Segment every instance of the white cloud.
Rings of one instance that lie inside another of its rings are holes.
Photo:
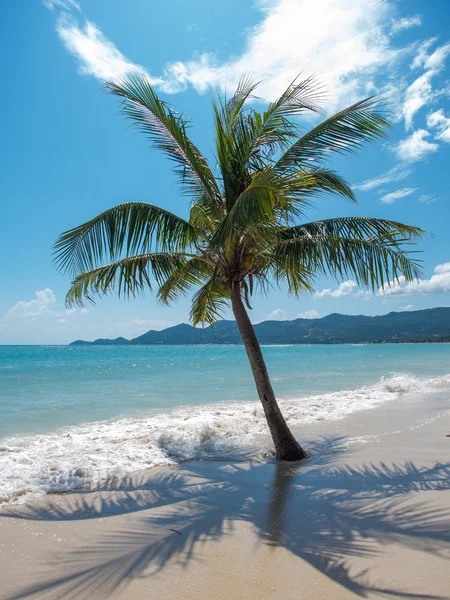
[[[429,154],[438,151],[438,145],[428,141],[425,138],[431,134],[427,130],[423,129],[419,129],[415,131],[408,137],[401,141],[392,148],[400,160],[407,162],[414,162],[422,160]]]
[[[29,301],[18,301],[4,316],[5,319],[21,318],[22,319],[33,319],[44,314],[52,314],[57,316],[60,314],[55,309],[56,299],[55,295],[51,289],[47,288],[43,290],[35,292],[36,299]]]
[[[441,70],[445,65],[445,61],[447,57],[450,53],[450,42],[435,49],[434,52],[426,57],[423,64],[425,69],[437,70]]]
[[[442,274],[450,272],[450,262],[448,262],[436,266],[434,270],[435,273],[438,274]]]
[[[398,199],[408,196],[414,192],[415,192],[417,188],[405,188],[383,195],[380,199],[381,203],[392,204]]]
[[[414,306],[413,304],[409,304],[403,307],[402,308],[403,311],[409,311],[413,310]]]
[[[371,74],[392,59],[394,53],[388,48],[389,40],[383,33],[383,22],[389,8],[382,3],[375,3],[370,0],[324,0],[314,3],[304,0],[280,0],[273,2],[258,2],[265,18],[248,34],[246,47],[242,55],[220,66],[212,56],[203,56],[201,60],[178,64],[180,73],[200,92],[211,86],[235,83],[244,72],[252,72],[257,78],[266,80],[260,91],[265,100],[272,99],[302,71],[306,74],[319,73],[328,89],[332,91],[331,103],[340,104],[343,97],[349,98],[362,93]]]
[[[58,18],[56,29],[58,35],[70,53],[77,57],[80,62],[80,71],[85,74],[93,76],[102,81],[117,80],[132,72],[136,72],[145,75],[154,86],[160,84],[161,80],[150,77],[143,67],[128,60],[117,48],[94,24],[88,21],[83,25],[79,24],[78,20],[71,15],[64,13]]]
[[[360,290],[356,293],[356,297],[361,297],[365,300],[370,300],[368,299],[372,298],[373,294],[370,290]]]
[[[367,290],[362,290],[358,289],[358,285],[356,281],[352,280],[349,280],[342,283],[336,288],[328,288],[314,293],[314,298],[322,298],[327,296],[334,297],[344,297],[353,295],[354,296],[365,300],[369,300],[373,295],[371,291]]]
[[[401,31],[409,29],[413,27],[420,26],[422,23],[420,16],[414,16],[409,18],[407,17],[401,18],[393,21],[392,26],[392,33],[397,33]]]
[[[3,318],[10,322],[25,319],[29,321],[39,318],[60,317],[56,322],[61,323],[68,322],[66,317],[80,313],[89,313],[87,309],[72,308],[66,309],[61,305],[57,303],[56,297],[53,291],[49,287],[45,289],[35,292],[36,299],[28,301],[19,301],[10,309],[5,314]]]
[[[436,294],[450,292],[450,261],[436,266],[434,270],[434,275],[429,279],[417,279],[408,283],[404,276],[399,277],[399,281],[392,281],[379,289],[378,295],[400,295],[423,294]]]
[[[411,65],[411,69],[414,70],[424,66],[425,62],[429,56],[428,52],[432,45],[437,41],[438,37],[434,37],[426,40],[420,43],[416,48],[415,52],[415,56]]]
[[[282,321],[287,319],[287,317],[285,313],[282,309],[275,309],[275,310],[268,314],[265,318],[267,320],[275,320]]]
[[[425,42],[419,49],[412,65],[413,69],[423,66],[425,72],[415,80],[406,90],[403,111],[407,130],[412,127],[414,116],[421,108],[432,101],[443,92],[441,90],[434,90],[432,84],[432,79],[441,72],[445,65],[445,61],[450,51],[450,44],[446,44],[438,47],[430,54],[427,53],[431,45],[435,42],[435,38]]]
[[[155,319],[151,320],[145,319],[132,318],[126,320],[126,325],[136,327],[148,327],[149,329],[160,330],[164,329],[174,324],[170,321]]]
[[[436,139],[439,139],[445,142],[450,143],[450,118],[446,117],[442,108],[436,111],[429,114],[427,118],[427,123],[428,127],[437,129],[437,133],[435,136]]]
[[[97,310],[91,311],[84,308],[72,308],[66,309],[49,287],[35,292],[33,299],[19,301],[2,316],[0,314],[0,343],[6,344],[53,343],[68,343],[76,339],[95,339],[101,337],[116,337],[120,335],[135,337],[150,329],[162,329],[171,325],[171,322],[156,319],[152,320],[133,318],[122,324],[123,328],[112,326],[108,316],[108,311]]]
[[[320,318],[319,317],[320,315],[319,314],[316,310],[312,309],[311,309],[297,315],[297,318],[310,319]]]
[[[382,185],[387,184],[393,182],[397,182],[402,180],[406,178],[412,173],[411,169],[406,167],[403,165],[398,165],[374,178],[366,180],[360,184],[356,185],[354,189],[358,189],[362,191],[368,191],[376,188]]]
[[[393,3],[368,0],[324,0],[312,3],[308,0],[257,0],[256,7],[261,16],[257,25],[247,30],[244,49],[240,55],[220,62],[214,54],[202,54],[190,61],[174,61],[165,65],[158,76],[149,73],[145,67],[127,58],[97,25],[84,18],[75,0],[44,0],[47,7],[60,9],[56,30],[66,49],[78,59],[81,72],[101,80],[116,80],[133,72],[143,74],[152,85],[166,93],[176,93],[191,87],[201,93],[216,87],[232,88],[244,73],[250,73],[263,82],[257,94],[264,100],[273,100],[301,71],[303,78],[316,73],[324,85],[326,106],[328,113],[371,93],[380,93],[390,98],[397,118],[404,117],[407,130],[413,126],[413,118],[419,110],[446,91],[433,89],[433,78],[443,70],[450,49],[450,43],[434,48],[436,37],[419,44],[414,42],[402,47],[392,45],[391,34],[420,24],[420,17],[413,15],[392,20]],[[430,134],[424,129],[419,129],[393,147],[402,162],[415,162],[438,150],[438,145],[424,139]],[[410,174],[399,166],[379,177],[357,186],[364,191],[391,181],[400,181]],[[403,61],[415,51],[412,69],[424,69],[409,86]]]
[[[154,320],[142,319],[134,318],[130,318],[125,321],[127,325],[143,326],[158,325],[156,324],[167,323],[164,321]]]
[[[436,201],[436,197],[435,199],[433,196],[425,194],[420,196],[417,201],[419,203],[429,204]]]
[[[47,8],[51,10],[55,8],[65,9],[70,11],[70,10],[74,9],[78,11],[82,11],[80,5],[74,0],[44,0],[43,4]]]
[[[160,319],[149,319],[129,318],[122,322],[116,322],[112,323],[112,329],[113,335],[118,335],[130,338],[140,335],[150,330],[155,330],[159,331],[167,328],[173,325],[173,322]]]
[[[378,91],[374,78],[380,75],[383,79],[382,92],[399,92],[402,86],[394,72],[398,61],[418,46],[413,44],[400,48],[391,46],[390,33],[418,24],[418,16],[406,17],[392,22],[389,18],[392,13],[392,5],[388,2],[374,2],[370,0],[323,0],[313,3],[308,0],[260,0],[255,4],[261,15],[258,25],[247,30],[244,51],[222,63],[212,54],[203,54],[193,60],[168,63],[159,77],[152,76],[141,66],[128,59],[105,35],[98,26],[88,20],[82,25],[79,13],[63,11],[57,23],[58,34],[68,50],[80,60],[82,72],[102,80],[120,77],[132,71],[144,73],[155,86],[169,93],[178,92],[191,86],[201,93],[212,87],[233,87],[243,73],[251,73],[258,79],[265,80],[258,93],[265,100],[273,100],[301,72],[306,76],[317,73],[328,91],[327,101],[328,109],[332,110],[360,97]],[[68,9],[72,0],[46,0],[49,7],[59,6]],[[431,59],[425,46],[422,50],[423,62]]]
[[[356,282],[357,281],[349,280],[340,284],[337,288],[333,289],[329,288],[323,290],[319,292],[315,292],[314,297],[317,298],[321,298],[326,296],[337,297],[348,296],[353,294],[356,290],[358,286]]]
[[[404,107],[403,107],[405,123],[407,129],[412,127],[414,115],[424,106],[434,98],[434,94],[431,82],[431,78],[435,75],[432,71],[427,71],[415,80],[406,90],[405,95]]]

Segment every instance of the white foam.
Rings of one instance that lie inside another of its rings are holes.
[[[256,402],[222,403],[180,408],[164,413],[155,413],[141,418],[124,418],[84,424],[45,434],[26,436],[10,436],[0,441],[0,503],[23,502],[37,495],[74,490],[114,476],[120,476],[153,466],[174,464],[185,460],[255,457],[270,451],[271,445],[262,407]],[[373,408],[403,394],[413,392],[427,393],[435,385],[450,383],[450,375],[425,381],[406,374],[396,374],[388,378],[382,378],[379,384],[356,389],[311,396],[280,399],[280,406],[290,426],[341,418],[356,411]]]
[[[446,374],[439,377],[433,378],[429,380],[429,383],[434,386],[446,386],[450,384],[450,374]]]

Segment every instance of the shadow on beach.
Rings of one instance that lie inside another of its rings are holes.
[[[441,491],[450,489],[450,464],[436,464],[430,468],[420,467],[411,462],[403,464],[364,464],[357,466],[333,462],[343,451],[343,439],[337,438],[320,443],[321,457],[300,464],[280,463],[190,463],[164,473],[150,471],[128,478],[110,480],[92,490],[60,497],[48,497],[43,505],[17,505],[3,510],[0,516],[40,521],[80,520],[136,513],[132,527],[114,531],[114,524],[98,539],[90,539],[81,547],[56,554],[51,565],[55,576],[10,596],[10,600],[45,595],[61,598],[108,598],[117,590],[123,590],[136,578],[151,577],[173,562],[186,566],[196,558],[196,552],[206,542],[210,543],[230,535],[238,522],[247,522],[262,542],[272,548],[282,547],[311,565],[361,598],[374,593],[386,598],[417,599],[437,599],[443,596],[413,594],[372,580],[368,569],[354,574],[350,562],[353,557],[377,557],[382,546],[396,544],[442,557],[450,557],[450,511],[417,500],[414,493],[426,490]]]

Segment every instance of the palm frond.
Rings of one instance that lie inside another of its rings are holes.
[[[252,168],[257,167],[261,155],[265,157],[276,152],[277,150],[285,148],[293,137],[299,135],[299,129],[296,123],[291,120],[307,111],[320,113],[320,103],[323,97],[322,87],[313,76],[299,82],[297,77],[277,100],[269,105],[267,111],[261,114],[257,113],[253,115],[251,142],[248,151],[247,161]]]
[[[164,152],[175,164],[175,171],[178,176],[183,190],[191,196],[196,196],[205,192],[212,203],[222,203],[222,198],[216,181],[206,160],[190,139],[187,133],[187,123],[183,118],[164,102],[160,100],[146,77],[137,73],[133,73],[119,82],[112,82],[107,85],[108,91],[123,98],[123,111],[151,141],[153,146]]]
[[[171,274],[188,260],[189,255],[181,253],[171,253],[165,252],[145,254],[126,258],[104,266],[82,273],[75,278],[66,297],[66,303],[69,307],[74,305],[83,306],[84,299],[95,304],[95,299],[114,291],[121,297],[141,295],[147,289],[152,291],[152,279],[160,286]]]
[[[314,221],[293,227],[280,228],[278,235],[280,240],[289,240],[297,238],[316,236],[347,237],[352,237],[356,239],[365,239],[369,241],[372,239],[380,241],[394,241],[398,245],[404,243],[410,243],[415,242],[423,238],[427,234],[421,228],[386,219],[365,217],[341,217],[331,219]]]
[[[270,173],[258,172],[254,177],[250,184],[237,199],[230,211],[217,228],[210,242],[212,248],[224,248],[236,234],[243,234],[247,229],[265,225],[275,222],[276,218],[275,208],[279,205],[282,205],[282,199],[277,198],[277,188],[271,183]]]
[[[323,194],[335,194],[346,197],[353,202],[357,203],[354,193],[350,185],[340,176],[332,170],[320,167],[305,169],[299,169],[291,173],[277,174],[275,171],[272,180],[278,182],[278,187],[286,197],[302,202],[308,205],[311,197]]]
[[[242,110],[246,102],[251,98],[253,93],[260,83],[255,78],[248,74],[244,74],[240,79],[233,95],[229,101],[222,104],[222,109],[219,114],[226,130],[230,133],[233,131],[234,122],[236,118]]]
[[[384,112],[380,107],[379,102],[376,98],[370,97],[357,103],[330,117],[309,131],[290,147],[279,159],[274,166],[275,171],[294,169],[327,159],[332,152],[341,153],[352,153],[360,149],[363,144],[385,136],[389,123]]]
[[[190,318],[194,326],[200,324],[213,324],[224,317],[224,310],[229,306],[229,295],[224,286],[216,279],[213,276],[209,281],[200,288],[193,296],[190,314]]]
[[[266,128],[276,126],[280,117],[295,117],[300,115],[307,111],[318,113],[321,112],[320,104],[324,98],[323,87],[316,79],[314,75],[302,80],[298,81],[300,76],[297,76],[294,80],[277,100],[269,105],[267,110],[263,114],[263,122]]]
[[[216,247],[222,247],[230,242],[231,238],[237,234],[243,235],[250,230],[257,233],[270,237],[270,233],[267,228],[272,226],[284,218],[287,222],[290,217],[302,215],[305,209],[311,204],[310,198],[319,194],[327,193],[336,194],[346,197],[356,202],[352,189],[341,177],[331,170],[320,168],[305,170],[300,170],[284,177],[278,176],[268,167],[265,171],[260,171],[255,174],[250,185],[237,199],[233,206],[217,228],[211,239],[211,246]]]
[[[209,211],[209,203],[204,204],[200,202],[199,203],[195,202],[191,207],[190,212],[190,223],[195,227],[201,229],[208,235],[212,233],[217,225],[217,221],[214,214]]]
[[[403,243],[421,238],[424,233],[419,229],[384,221],[377,223],[377,219],[356,219],[333,219],[325,222],[309,224],[281,232],[281,236],[286,238],[267,250],[272,260],[288,273],[294,273],[300,269],[316,274],[329,274],[338,279],[351,276],[361,285],[366,286],[374,290],[383,285],[386,281],[398,279],[402,274],[408,282],[422,275],[420,261],[414,259],[411,254],[403,250]]]
[[[215,131],[215,150],[216,158],[220,171],[226,211],[233,205],[233,199],[240,194],[251,181],[251,177],[246,171],[242,162],[239,158],[239,154],[242,154],[241,144],[238,143],[234,134],[234,129],[230,131],[229,124],[224,121],[223,114],[223,108],[215,102],[213,102],[214,121]]]
[[[204,283],[206,279],[210,278],[214,272],[215,264],[202,257],[195,257],[177,267],[161,285],[158,291],[157,298],[160,303],[167,305],[176,301],[181,297],[186,295],[193,287],[198,286]]]
[[[66,299],[68,304],[81,304],[113,291],[123,296],[140,294],[154,286],[158,288],[158,301],[167,304],[198,288],[193,297],[191,319],[194,324],[215,322],[229,303],[231,290],[239,289],[248,308],[256,286],[263,291],[273,283],[287,282],[288,292],[295,295],[312,290],[315,277],[328,273],[338,279],[351,276],[360,284],[374,289],[402,275],[409,281],[420,276],[420,263],[406,247],[422,238],[425,233],[419,228],[388,220],[354,217],[323,220],[291,226],[301,220],[316,196],[334,194],[356,201],[352,188],[341,176],[322,164],[333,154],[357,152],[363,144],[384,136],[388,122],[381,105],[373,97],[363,100],[330,117],[303,135],[295,119],[306,111],[318,112],[322,91],[315,79],[294,80],[284,93],[262,113],[251,102],[259,82],[247,76],[241,78],[233,97],[214,102],[215,156],[220,176],[216,179],[207,161],[188,136],[188,122],[158,96],[144,75],[134,74],[119,82],[108,84],[108,90],[122,99],[123,111],[174,164],[183,192],[191,196],[189,219],[185,220],[157,206],[140,202],[125,203],[108,210],[86,223],[62,234],[55,244],[55,261],[59,268],[76,276]]]
[[[211,204],[205,195],[201,195],[192,202],[190,210],[189,221],[191,225],[203,231],[205,236],[208,237],[213,231],[219,222],[223,219],[226,214],[225,206],[220,206]]]
[[[176,252],[187,248],[203,237],[203,233],[188,222],[174,214],[157,206],[141,202],[131,202],[119,205],[105,211],[93,219],[61,235],[54,245],[55,262],[60,270],[73,274],[92,269],[105,261],[114,261],[120,258],[123,253],[127,255],[150,253],[154,244],[164,251]]]
[[[267,257],[267,262],[266,271],[275,281],[279,285],[283,283],[287,283],[288,294],[292,296],[298,296],[302,293],[313,291],[313,283],[315,276],[314,271],[308,266],[303,264],[297,263],[293,269],[292,258],[289,252],[284,253],[280,252],[276,253],[270,252]]]

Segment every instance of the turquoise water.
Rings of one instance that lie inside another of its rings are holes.
[[[129,415],[144,414],[151,410],[218,402],[257,399],[243,346],[210,345],[206,346],[97,346],[0,346],[0,435],[49,431],[59,427]],[[388,377],[395,373],[404,373],[424,377],[432,377],[450,372],[450,345],[354,345],[268,346],[263,348],[275,390],[280,397],[292,397],[345,390],[378,383],[381,377]]]
[[[266,455],[272,448],[262,408],[257,397],[243,346],[211,345],[207,346],[6,346],[0,347],[0,504],[26,500],[43,493],[72,490],[112,476],[128,474],[140,469],[194,459],[224,459]],[[443,409],[450,403],[450,345],[412,345],[355,345],[263,346],[270,375],[284,415],[292,430],[305,433],[307,424],[340,419],[358,411],[375,409],[394,399],[405,403],[405,420],[408,416],[407,403],[418,398],[424,402],[438,395]]]

